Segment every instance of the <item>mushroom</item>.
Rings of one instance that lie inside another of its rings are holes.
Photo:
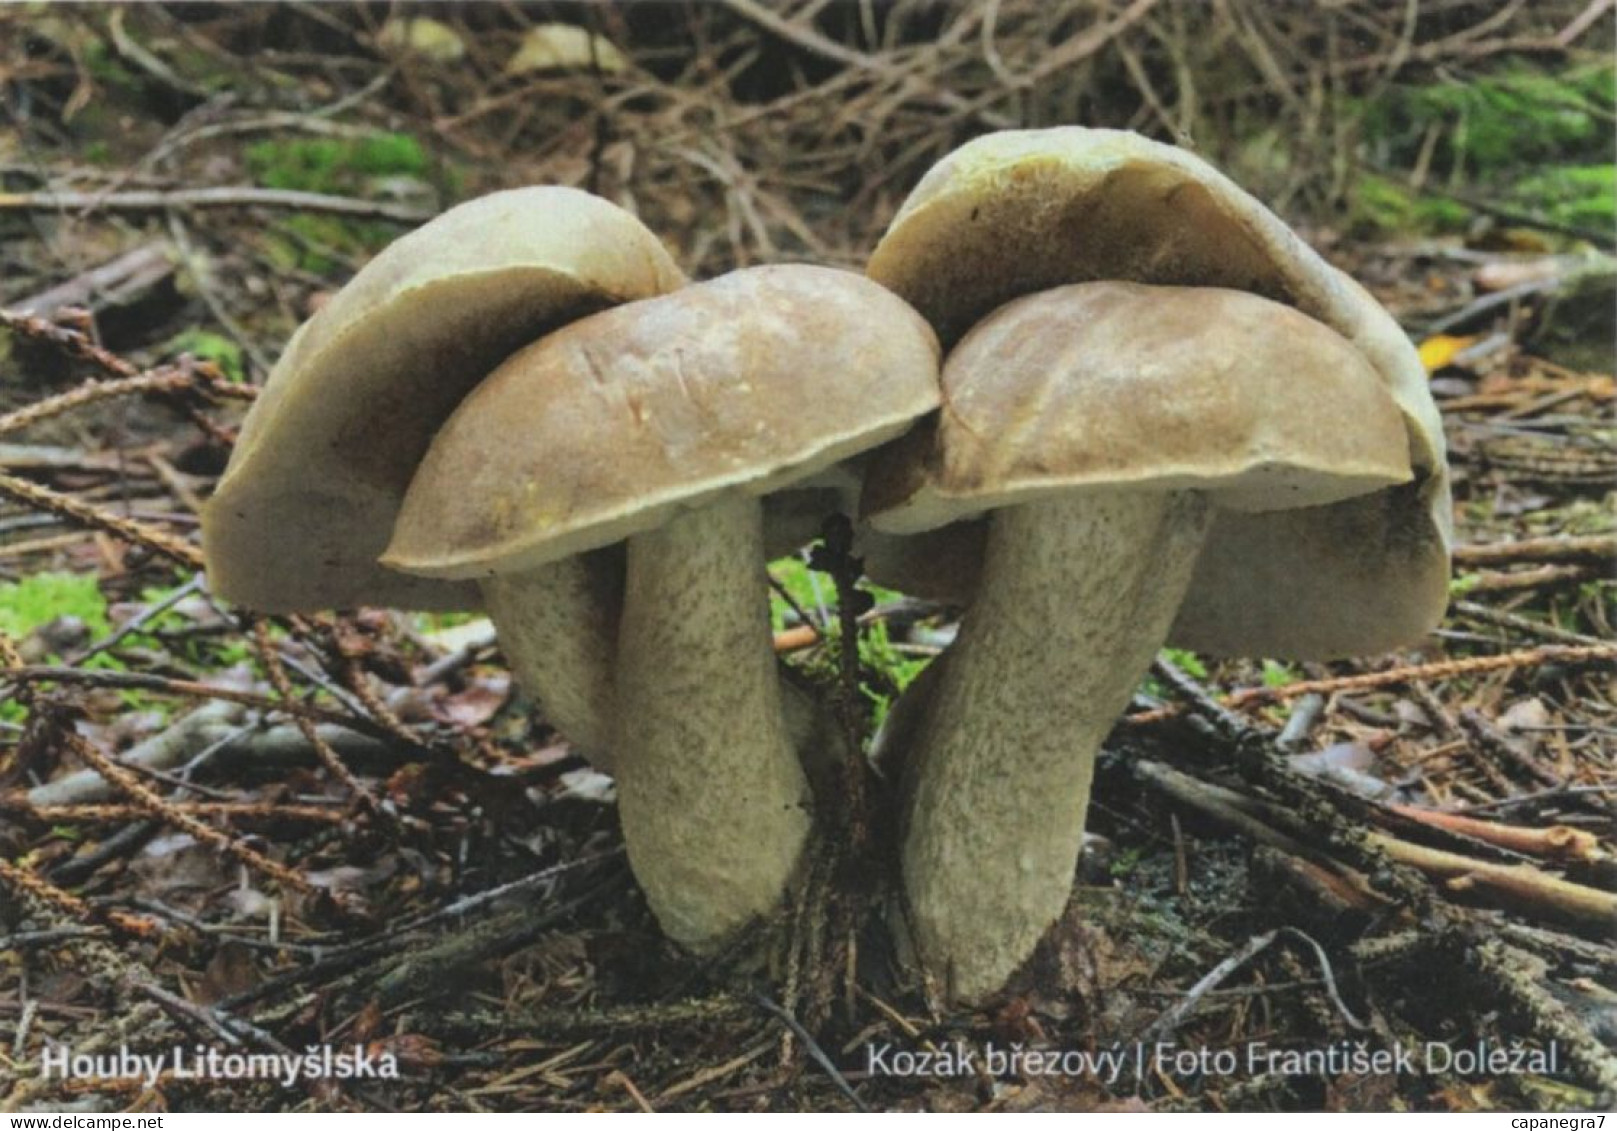
[[[810,823],[808,787],[787,735],[767,619],[764,496],[809,482],[821,493],[826,472],[903,431],[937,404],[937,345],[931,330],[904,302],[858,275],[803,265],[753,268],[581,320],[514,355],[465,401],[439,434],[412,483],[384,564],[440,580],[481,580],[500,631],[547,591],[546,575],[590,552],[628,543],[617,654],[613,757],[629,860],[665,932],[694,951],[712,951],[777,904],[795,870]]]
[[[210,583],[221,596],[264,612],[291,612],[369,604],[417,608],[472,608],[480,601],[476,586],[399,574],[378,565],[408,485],[434,434],[459,401],[510,353],[562,325],[620,302],[662,294],[683,284],[683,277],[656,237],[632,216],[604,200],[574,189],[545,186],[498,192],[457,206],[384,249],[295,334],[249,414],[225,475],[202,518]],[[599,740],[594,697],[609,660],[601,645],[611,582],[581,570],[556,591],[545,613],[544,664],[522,665],[530,640],[520,635],[507,642],[527,680],[561,730],[588,750]]]
[[[970,606],[955,644],[897,706],[878,754],[904,766],[903,868],[914,939],[924,963],[965,1000],[995,992],[1059,914],[1071,884],[1095,749],[1156,648],[1165,641],[1219,653],[1318,659],[1385,649],[1415,639],[1438,621],[1446,600],[1450,507],[1441,425],[1414,351],[1394,322],[1359,286],[1327,264],[1259,203],[1198,158],[1132,134],[1075,128],[990,134],[959,149],[923,177],[871,258],[867,273],[909,300],[934,324],[946,349],[944,411],[935,425],[907,437],[871,469],[866,484],[866,571],[881,584]],[[1155,402],[1146,390],[1171,386],[1177,399]],[[1207,443],[1218,434],[1231,444],[1222,458]],[[1266,397],[1290,420],[1258,412]]]
[[[1009,300],[1062,284],[1109,279],[1168,285],[1224,287],[1259,294],[1295,308],[1345,337],[1372,365],[1404,414],[1415,480],[1332,506],[1253,515],[1228,510],[1216,515],[1169,641],[1177,646],[1281,657],[1312,658],[1374,653],[1416,638],[1439,617],[1446,599],[1452,518],[1442,425],[1416,351],[1391,317],[1355,282],[1325,262],[1277,217],[1205,161],[1181,150],[1122,131],[1064,127],[988,134],[954,151],[925,174],[872,254],[866,273],[906,299],[932,323],[948,351],[973,324]],[[866,570],[875,582],[921,596],[964,603],[974,590],[982,531],[960,526],[906,540],[866,538]],[[1351,558],[1337,551],[1350,532],[1357,550]]]
[[[1170,630],[1214,514],[1320,507],[1411,480],[1402,415],[1372,368],[1339,334],[1289,308],[1230,289],[1090,283],[1056,288],[1011,302],[973,328],[949,356],[943,371],[944,414],[874,462],[866,480],[866,519],[880,532],[903,536],[989,513],[979,584],[908,752],[903,873],[915,944],[927,965],[944,974],[954,994],[970,1000],[999,987],[1064,907],[1078,854],[1095,752]]]

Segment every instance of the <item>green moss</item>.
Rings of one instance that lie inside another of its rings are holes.
[[[1415,233],[1438,234],[1460,232],[1466,227],[1471,212],[1462,205],[1446,198],[1419,195],[1393,179],[1373,174],[1363,174],[1353,185],[1350,198],[1349,221],[1355,235],[1372,236],[1388,233]]]
[[[95,576],[47,572],[30,576],[16,582],[0,584],[0,631],[13,638],[19,638],[59,617],[70,616],[78,618],[89,628],[93,638],[110,632],[105,603]]]
[[[1390,163],[1411,168],[1433,128],[1439,130],[1431,157],[1432,167],[1442,173],[1460,170],[1472,175],[1485,175],[1507,168],[1524,168],[1540,162],[1571,159],[1611,161],[1616,155],[1611,127],[1613,107],[1617,102],[1617,71],[1609,61],[1549,74],[1520,61],[1467,82],[1444,81],[1393,89],[1376,101],[1358,105],[1364,136],[1375,147],[1386,152]]]
[[[190,354],[198,359],[215,363],[232,382],[244,381],[243,355],[241,347],[229,338],[197,328],[182,331],[164,345],[165,352],[173,354]]]
[[[298,269],[322,275],[334,272],[343,258],[361,258],[386,246],[396,235],[396,229],[380,222],[348,220],[335,216],[304,213],[287,217],[276,226],[278,230],[267,237],[266,246],[272,261],[288,269]]]
[[[478,619],[485,614],[477,612],[451,611],[447,612],[422,612],[414,614],[413,618],[417,634],[426,635],[461,626]]]
[[[94,640],[110,632],[106,602],[93,575],[47,572],[28,576],[19,581],[0,584],[0,632],[16,641],[59,617],[74,617],[83,622]],[[14,699],[0,703],[0,720],[19,724],[27,716],[24,707]],[[87,667],[119,667],[110,657],[97,656]],[[52,661],[61,659],[52,655]]]
[[[1277,661],[1265,659],[1262,663],[1262,682],[1266,687],[1275,688],[1286,686],[1297,681],[1298,676],[1289,666]]]
[[[803,610],[812,612],[818,610],[823,603],[828,607],[834,606],[835,592],[828,579],[815,573],[800,558],[790,557],[776,560],[769,565],[770,576]],[[771,623],[773,630],[780,631],[797,620],[796,614],[789,603],[777,592],[771,591]]]
[[[257,183],[270,188],[340,195],[370,196],[377,180],[396,177],[425,178],[429,171],[430,159],[419,140],[405,133],[379,133],[360,138],[304,138],[267,140],[248,146],[243,155],[249,172]],[[280,266],[322,274],[333,272],[343,257],[361,258],[385,246],[397,236],[397,227],[381,222],[305,213],[286,217],[264,243],[269,256]]]
[[[1549,74],[1519,62],[1468,82],[1446,81],[1393,89],[1379,100],[1355,104],[1370,162],[1388,169],[1411,169],[1424,162],[1429,183],[1565,225],[1604,231],[1617,226],[1617,145],[1612,128],[1617,96],[1617,69],[1607,62]],[[1350,218],[1356,236],[1389,233],[1443,234],[1463,231],[1471,217],[1469,208],[1438,193],[1414,193],[1397,179],[1364,174],[1352,188]]]
[[[1209,675],[1205,664],[1195,653],[1181,649],[1171,647],[1163,649],[1163,655],[1166,660],[1190,676],[1196,679],[1204,679]]]
[[[1523,210],[1561,224],[1608,231],[1617,226],[1617,164],[1596,164],[1592,165],[1551,165],[1514,182],[1508,189],[1508,200]]]
[[[931,661],[931,657],[916,657],[898,651],[892,642],[885,621],[875,621],[861,633],[860,643],[861,659],[865,666],[879,673],[902,693]]]
[[[428,156],[418,140],[405,133],[383,133],[360,138],[307,138],[266,140],[246,147],[244,157],[249,171],[257,182],[269,188],[330,193],[353,192],[369,178],[388,176],[423,176],[428,171]]]

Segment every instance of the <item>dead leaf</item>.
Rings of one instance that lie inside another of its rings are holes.
[[[451,62],[463,58],[466,52],[465,43],[457,32],[444,23],[427,17],[413,17],[402,19],[391,19],[383,26],[377,38],[378,47],[390,55],[415,55],[436,62]]]
[[[1419,355],[1423,365],[1428,373],[1434,373],[1452,363],[1457,355],[1480,340],[1477,336],[1464,336],[1436,335],[1423,340],[1419,347]]]
[[[235,994],[247,991],[259,983],[260,975],[249,948],[235,942],[226,942],[216,951],[194,989],[193,997],[200,1004],[211,1005]]]
[[[509,76],[546,71],[587,70],[597,69],[604,73],[617,73],[627,68],[627,60],[611,41],[577,26],[561,23],[549,23],[533,26],[524,36],[518,48],[504,67],[504,73]]]
[[[459,728],[469,728],[486,724],[508,700],[511,690],[511,679],[504,674],[470,678],[464,689],[431,702],[431,712],[438,721]]]

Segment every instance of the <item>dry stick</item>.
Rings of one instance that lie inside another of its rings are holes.
[[[149,524],[123,518],[106,510],[13,476],[0,473],[0,492],[34,509],[46,511],[113,534],[194,570],[204,568],[204,558],[200,550]]]
[[[227,701],[265,710],[277,710],[292,715],[332,724],[383,741],[396,737],[368,719],[295,700],[288,702],[279,697],[188,680],[183,680],[137,672],[98,670],[87,671],[75,668],[39,666],[26,666],[5,670],[3,679],[15,683],[30,684],[44,682],[152,691],[161,693]]]
[[[339,809],[329,806],[295,804],[240,802],[167,802],[174,811],[198,817],[220,817],[230,819],[263,820],[285,820],[337,824],[345,820],[345,814]],[[143,820],[151,815],[139,806],[111,804],[65,804],[57,805],[27,806],[28,812],[37,819],[49,821],[82,821],[95,822]],[[0,807],[6,803],[6,799],[0,797]]]
[[[70,750],[116,785],[139,807],[148,813],[188,833],[198,841],[213,845],[251,869],[262,873],[286,887],[310,896],[331,895],[335,900],[337,893],[322,892],[301,875],[233,838],[179,810],[145,785],[134,773],[117,763],[91,743],[76,734],[63,733],[61,737]]]
[[[805,623],[774,633],[773,640],[774,651],[779,654],[799,651],[817,645],[822,639],[819,630],[811,624]]]
[[[1540,621],[1507,612],[1469,601],[1456,601],[1451,604],[1451,613],[1470,620],[1491,624],[1566,644],[1580,646],[1600,646],[1606,642],[1599,638],[1571,631]]]
[[[304,715],[294,715],[295,723],[315,752],[322,765],[364,805],[374,813],[380,809],[375,797],[363,783],[359,780],[318,732],[313,722]],[[255,616],[251,621],[251,631],[261,659],[271,682],[283,702],[292,703],[298,700],[268,632],[268,621]]]
[[[61,283],[8,304],[8,308],[18,312],[32,312],[47,316],[62,308],[76,307],[89,309],[92,315],[111,306],[130,306],[153,291],[175,273],[175,267],[168,257],[166,248],[161,242],[145,244]]]
[[[1226,957],[1188,990],[1182,998],[1166,1011],[1144,1031],[1140,1040],[1153,1043],[1174,1032],[1184,1021],[1202,999],[1239,968],[1271,945],[1280,935],[1294,936],[1309,945],[1320,965],[1323,983],[1328,995],[1338,1011],[1353,1029],[1363,1030],[1369,1027],[1357,1018],[1340,996],[1329,958],[1322,946],[1309,935],[1295,928],[1281,927],[1251,938],[1241,949]]]
[[[129,395],[171,394],[188,392],[197,388],[197,381],[192,375],[176,370],[166,369],[113,380],[91,380],[69,391],[32,403],[0,416],[0,436],[30,427],[40,422],[101,401]]]
[[[1413,821],[1460,834],[1519,853],[1560,861],[1591,861],[1599,856],[1599,838],[1593,834],[1570,826],[1528,827],[1500,824],[1454,813],[1400,804],[1388,804],[1390,810]]]
[[[1454,561],[1460,565],[1498,565],[1522,562],[1550,562],[1589,561],[1610,563],[1617,559],[1617,535],[1595,535],[1575,537],[1551,537],[1496,543],[1462,545],[1455,548]]]
[[[1617,1058],[1590,1031],[1589,1027],[1545,989],[1530,972],[1536,965],[1519,951],[1494,939],[1487,939],[1468,949],[1467,961],[1480,975],[1488,990],[1501,995],[1526,1017],[1539,1038],[1565,1050],[1570,1064],[1603,1092],[1609,1100],[1617,1095]]]
[[[0,326],[29,340],[48,345],[97,368],[112,378],[128,379],[152,375],[166,370],[143,371],[133,364],[95,343],[84,333],[39,317],[0,309]],[[216,395],[237,399],[252,400],[259,394],[257,387],[230,382],[216,364],[199,361],[183,368],[176,366],[167,368],[190,372],[194,382]]]
[[[1489,571],[1474,575],[1467,590],[1472,593],[1501,593],[1558,586],[1579,582],[1597,576],[1593,568],[1582,565],[1545,565],[1531,569],[1512,572]]]
[[[1389,904],[1385,897],[1374,891],[1359,874],[1305,845],[1288,834],[1272,827],[1248,810],[1252,808],[1243,795],[1202,781],[1157,762],[1142,759],[1132,766],[1135,775],[1174,800],[1207,816],[1259,844],[1267,845],[1283,853],[1291,860],[1300,861],[1309,879],[1327,889],[1348,906],[1365,911],[1386,910]]]
[[[24,193],[0,193],[0,211],[40,211],[55,212],[64,210],[146,212],[187,209],[265,207],[298,211],[322,212],[364,218],[380,219],[407,225],[420,225],[433,217],[433,211],[304,191],[268,189],[249,186],[222,186],[196,189],[156,190],[131,190],[107,194],[67,191],[44,191]]]
[[[1609,932],[1617,926],[1617,894],[1565,881],[1525,864],[1498,864],[1404,841],[1374,829],[1364,832],[1365,843],[1396,863],[1410,865],[1426,875],[1445,881],[1442,888],[1453,894],[1480,891],[1515,907],[1552,912],[1558,917]],[[1160,764],[1147,762],[1135,767],[1140,776],[1178,801],[1259,839],[1284,848],[1296,844],[1263,823],[1268,805],[1254,798],[1195,778]]]
[[[1324,694],[1378,689],[1421,680],[1436,680],[1551,663],[1573,665],[1617,660],[1617,643],[1578,647],[1549,646],[1492,656],[1467,658],[1400,667],[1378,672],[1293,683],[1279,687],[1248,688],[1223,696],[1217,701],[1226,709],[1239,709],[1254,705],[1285,701],[1310,693]],[[1126,716],[1122,721],[1130,726],[1154,723],[1178,717],[1186,712],[1186,706],[1175,704]]]
[[[149,936],[157,926],[153,920],[112,910],[99,914],[88,904],[30,871],[0,858],[0,879],[23,895],[47,906],[64,917],[80,924],[90,924],[102,919],[115,929],[137,936]]]
[[[904,86],[912,82],[952,110],[978,117],[984,124],[997,129],[1010,128],[1016,124],[1012,119],[989,111],[951,90],[936,87],[923,78],[906,73],[886,61],[824,37],[810,27],[782,17],[755,0],[723,0],[726,6],[741,17],[802,48],[851,69],[873,74],[887,81]]]
[[[1472,740],[1474,747],[1505,767],[1513,766],[1544,785],[1557,788],[1567,784],[1562,778],[1542,765],[1511,742],[1479,712],[1472,708],[1461,708],[1458,721],[1462,729]]]

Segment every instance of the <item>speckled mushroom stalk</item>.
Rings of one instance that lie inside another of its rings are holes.
[[[698,953],[715,950],[780,904],[811,825],[809,785],[791,739],[792,696],[783,694],[769,633],[764,497],[796,490],[838,495],[833,468],[897,435],[937,405],[937,345],[929,328],[901,301],[860,275],[806,266],[752,268],[582,320],[514,355],[467,399],[439,433],[411,487],[384,562],[414,574],[483,580],[499,627],[530,675],[549,680],[556,700],[560,662],[539,655],[556,616],[580,621],[601,598],[594,574],[555,573],[555,565],[626,541],[627,560],[614,673],[602,647],[578,656],[595,674],[571,673],[577,730],[607,735],[630,864],[668,935]],[[529,612],[529,603],[560,595],[572,608]],[[601,702],[615,703],[605,727]]]
[[[699,951],[770,909],[792,874],[810,824],[810,778],[824,777],[843,750],[841,736],[819,702],[784,678],[772,647],[766,562],[781,534],[766,538],[765,509],[758,499],[738,494],[627,540],[627,567],[606,551],[577,556],[481,581],[484,602],[517,680],[544,704],[546,718],[599,768],[614,775],[632,865],[668,935]],[[663,893],[701,893],[695,901]]]
[[[617,652],[616,630],[621,602],[622,568],[601,554],[569,557],[519,573],[500,574],[482,580],[480,588],[487,613],[496,627],[500,647],[519,683],[542,704],[546,719],[598,768],[611,772],[612,706],[615,700],[614,671]]]
[[[912,940],[955,997],[972,1000],[999,988],[1063,911],[1080,849],[1096,753],[1167,634],[1184,594],[1208,525],[1210,508],[1203,496],[1187,493],[1132,493],[1059,499],[1006,508],[991,517],[978,593],[944,662],[909,764],[903,870]]]
[[[500,648],[520,684],[542,704],[546,719],[600,770],[613,773],[613,727],[619,711],[616,674],[625,577],[624,556],[610,551],[566,557],[522,572],[496,574],[479,582],[484,608],[497,627]],[[812,539],[826,516],[857,509],[858,482],[851,472],[840,466],[765,502],[764,515],[765,556],[772,561]],[[823,776],[841,755],[842,737],[822,703],[792,682],[781,682],[781,704],[791,744],[813,779]]]
[[[776,905],[796,866],[811,825],[809,786],[787,733],[769,625],[761,503],[737,493],[630,538],[620,637],[615,747],[620,806],[632,864],[667,935],[694,949],[705,950]]]

